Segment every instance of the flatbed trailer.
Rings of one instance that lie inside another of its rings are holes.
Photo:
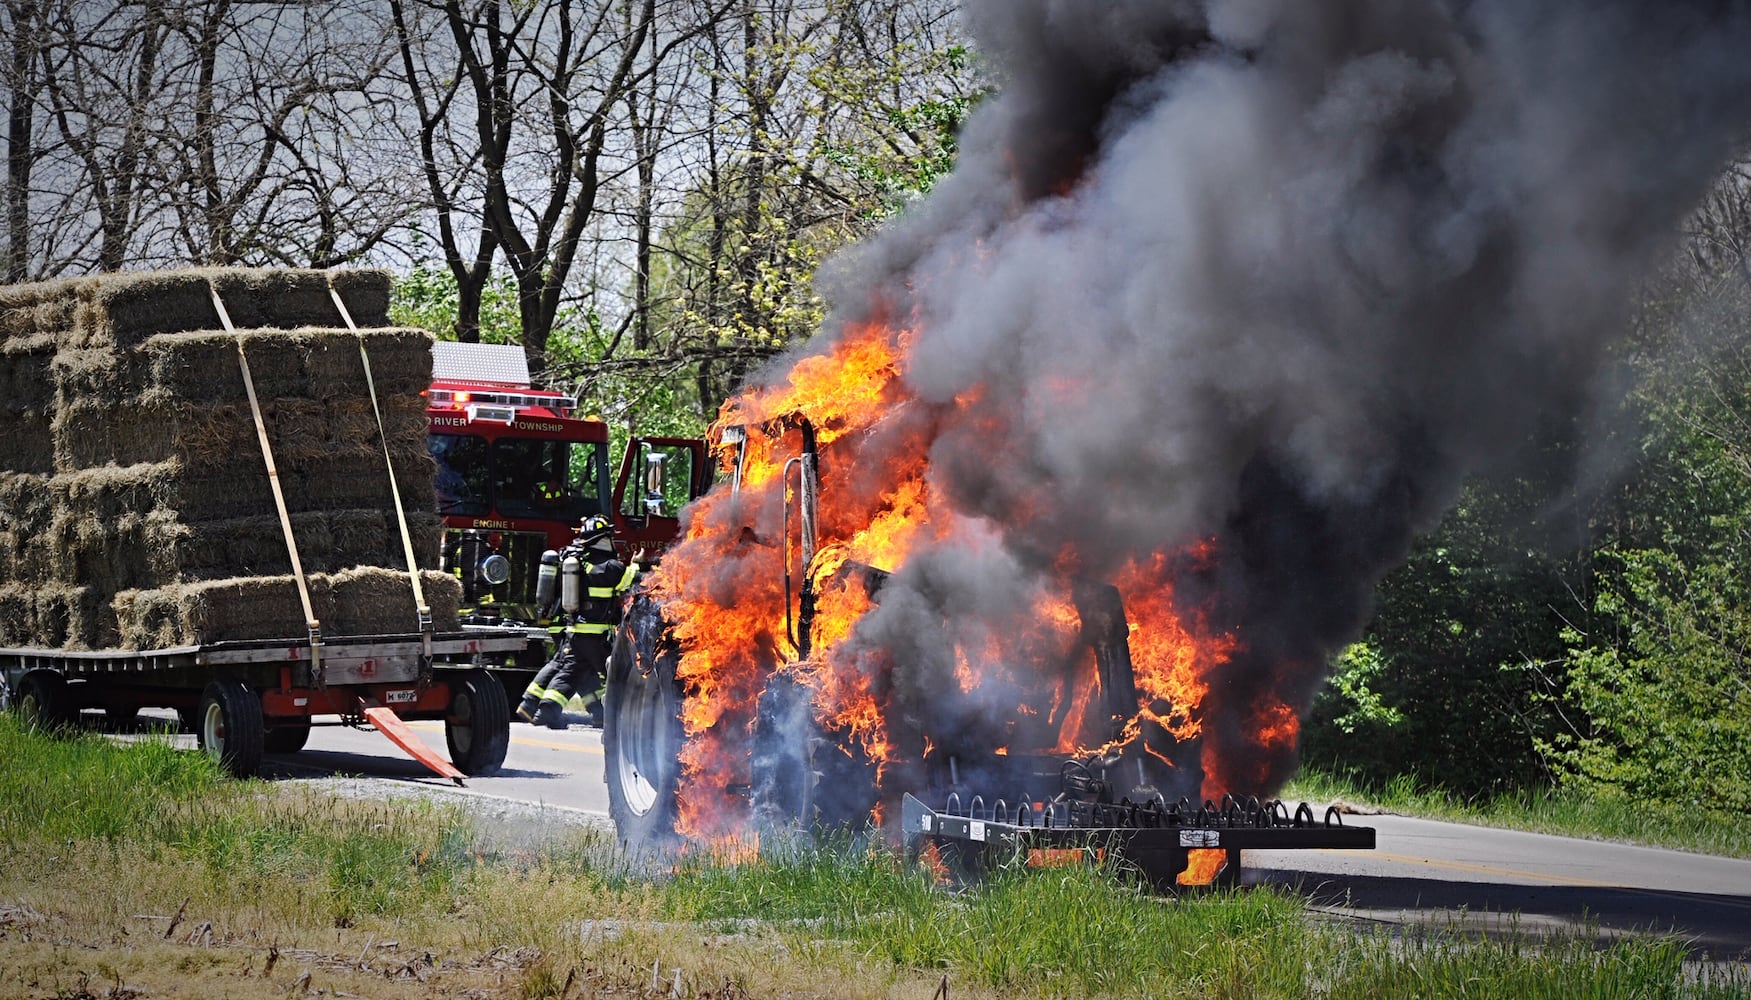
[[[510,715],[505,687],[492,669],[523,657],[536,637],[525,629],[467,628],[461,631],[336,637],[231,641],[161,649],[84,651],[34,648],[0,648],[0,702],[34,722],[50,726],[72,725],[84,709],[99,709],[115,720],[131,720],[144,708],[174,709],[202,746],[236,776],[257,774],[265,753],[292,753],[303,748],[316,716],[339,715],[338,725],[373,725],[445,776],[491,774],[502,764],[508,747]],[[453,773],[397,737],[398,720],[443,720]]]

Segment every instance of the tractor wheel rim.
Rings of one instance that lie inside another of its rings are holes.
[[[623,736],[620,741],[618,777],[627,806],[637,815],[646,815],[656,806],[658,791],[654,782],[646,776],[661,773],[657,759],[665,748],[657,746],[663,739],[660,712],[661,697],[652,678],[646,678],[624,697],[621,718]]]

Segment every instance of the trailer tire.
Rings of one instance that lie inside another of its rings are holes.
[[[246,683],[234,680],[219,680],[208,683],[202,694],[196,729],[198,744],[234,777],[243,778],[253,776],[259,772],[265,745],[264,723],[260,699]]]
[[[509,704],[503,685],[489,671],[474,668],[451,682],[451,702],[444,717],[446,742],[453,764],[466,775],[473,776],[491,775],[500,769],[508,752],[510,719]]]
[[[266,753],[281,754],[289,754],[301,751],[307,743],[311,729],[311,725],[308,719],[298,721],[278,723],[264,732],[264,749]]]
[[[27,672],[20,680],[16,696],[18,712],[26,724],[51,732],[69,728],[76,720],[78,712],[69,693],[66,679],[55,671],[38,669]]]
[[[660,615],[648,599],[638,599],[615,640],[609,660],[602,734],[610,816],[622,844],[632,855],[659,856],[669,853],[681,840],[677,830],[680,753],[685,739],[681,721],[682,689],[676,678],[678,651],[658,638],[663,628]],[[641,637],[645,656],[639,656]]]

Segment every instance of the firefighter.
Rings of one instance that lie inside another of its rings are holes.
[[[601,709],[599,698],[604,682],[612,632],[620,616],[620,598],[629,590],[639,571],[645,553],[640,549],[629,566],[621,562],[613,550],[609,520],[594,514],[581,523],[574,541],[559,555],[564,571],[577,573],[578,598],[575,611],[559,610],[550,628],[555,640],[555,653],[527,688],[515,713],[526,722],[564,730],[563,711],[575,692],[581,689],[593,723],[600,725]]]

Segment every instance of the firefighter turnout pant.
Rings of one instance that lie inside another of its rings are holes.
[[[599,716],[599,700],[604,683],[610,644],[609,625],[578,623],[566,627],[559,635],[555,653],[526,689],[516,714],[526,721],[556,729],[567,728],[562,714],[574,694],[581,692],[586,711]]]

